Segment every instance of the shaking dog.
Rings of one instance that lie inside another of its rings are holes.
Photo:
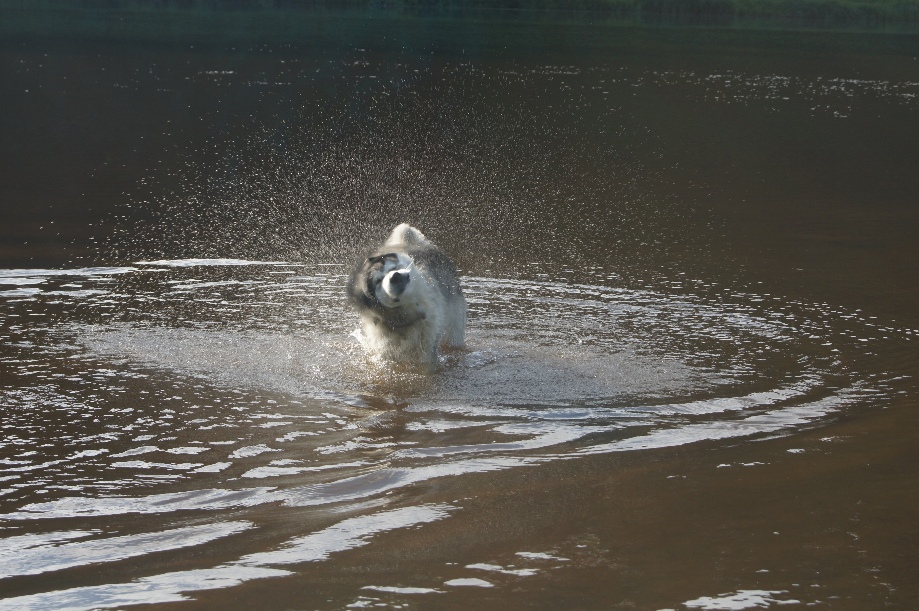
[[[438,364],[440,347],[458,348],[464,345],[467,307],[460,285],[456,267],[448,256],[414,227],[404,223],[397,226],[383,245],[356,267],[348,282],[348,299],[359,313],[362,330],[360,340],[371,355],[395,362],[420,364],[433,369]]]

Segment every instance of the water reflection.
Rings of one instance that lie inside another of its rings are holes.
[[[86,538],[99,533],[79,531],[16,536],[4,539],[4,550],[0,556],[4,563],[0,578],[22,575],[31,575],[102,562],[111,562],[140,555],[204,544],[218,538],[232,535],[252,527],[251,523],[239,521],[235,522],[221,522],[175,529],[158,532],[90,539]],[[74,539],[81,541],[62,543]]]
[[[36,293],[6,295],[3,337],[10,349],[4,375],[17,381],[5,394],[11,435],[5,440],[4,520],[228,509],[276,503],[292,506],[332,505],[369,499],[434,479],[521,467],[592,454],[667,447],[708,440],[777,434],[813,425],[829,414],[885,400],[897,376],[869,371],[872,345],[897,346],[913,334],[816,305],[775,302],[750,293],[665,292],[590,284],[467,277],[471,321],[468,352],[447,355],[437,375],[393,371],[368,360],[350,334],[355,322],[341,300],[342,273],[302,274],[300,267],[284,263],[214,260],[175,260],[112,269],[6,271],[5,279],[42,278]],[[54,324],[19,320],[54,310]],[[196,481],[192,490],[162,491],[186,481]],[[60,290],[78,277],[79,291]]]
[[[286,541],[278,550],[245,555],[234,562],[210,568],[160,574],[126,583],[84,587],[0,600],[0,609],[70,609],[107,608],[140,603],[147,604],[190,600],[182,593],[230,587],[250,580],[289,575],[289,571],[269,567],[273,566],[325,561],[330,554],[368,545],[374,536],[388,531],[418,526],[446,518],[453,507],[442,504],[400,508],[347,519],[322,530]],[[147,534],[139,537],[116,537],[77,546],[73,544],[37,549],[26,543],[28,553],[22,557],[29,574],[97,562],[117,560],[141,553],[152,553],[158,549],[174,549],[202,544],[211,539],[232,534],[251,526],[241,521],[236,524],[214,524],[202,527]],[[83,533],[67,533],[56,539],[79,537]],[[46,537],[46,541],[55,541],[54,537]]]
[[[687,159],[710,164],[721,186],[725,158],[738,155],[756,171],[791,150],[780,138],[744,148],[735,142],[697,142],[700,134],[720,134],[727,112],[753,112],[754,133],[769,131],[768,117],[828,127],[883,113],[912,113],[919,85],[909,79],[854,78],[749,70],[658,68],[621,61],[567,63],[383,61],[361,51],[350,58],[265,58],[238,66],[223,56],[179,54],[149,74],[135,65],[93,75],[124,109],[154,90],[175,105],[153,146],[160,164],[165,141],[181,149],[157,170],[131,168],[130,180],[149,173],[110,222],[111,238],[93,256],[114,265],[0,269],[0,533],[4,537],[3,608],[99,608],[189,600],[195,592],[224,589],[267,578],[293,578],[362,549],[368,557],[419,530],[421,535],[469,518],[482,480],[509,489],[526,473],[562,473],[562,481],[598,455],[655,456],[654,450],[730,445],[794,434],[884,406],[914,391],[916,330],[854,309],[758,289],[759,273],[721,274],[713,228],[723,221],[710,208],[748,209],[680,165]],[[344,275],[362,243],[402,219],[433,227],[462,264],[470,307],[469,350],[447,354],[436,375],[383,368],[366,358],[350,334],[357,324],[341,299]],[[366,606],[482,588],[510,587],[571,566],[596,567],[613,555],[589,538],[548,547],[535,537],[515,547],[480,547],[438,573],[377,572],[326,599]],[[808,230],[836,256],[863,259],[879,240],[911,245],[914,232],[877,236],[862,222],[853,236],[820,209]],[[790,603],[788,590],[748,589],[707,597],[734,585],[675,598],[686,606]],[[913,158],[863,138],[883,173],[902,174]],[[519,507],[488,515],[482,503],[458,542],[487,522],[517,525]],[[593,518],[605,506],[592,500],[569,507]],[[425,556],[406,544],[391,557]],[[826,180],[847,185],[843,169]],[[226,117],[247,117],[245,125],[228,125]],[[87,58],[90,68],[109,60]]]

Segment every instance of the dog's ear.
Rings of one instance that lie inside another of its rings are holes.
[[[362,273],[364,277],[364,286],[363,291],[366,297],[372,302],[377,303],[376,288],[374,277],[375,272],[381,271],[387,260],[393,259],[397,260],[397,256],[394,252],[385,254],[372,256],[367,258],[362,266]]]
[[[376,284],[374,280],[374,275],[377,271],[381,272],[387,261],[391,261],[398,262],[398,254],[393,252],[377,255],[367,257],[363,263],[355,271],[352,277],[356,282],[352,282],[351,286],[356,288],[360,287],[360,294],[352,294],[352,299],[362,302],[365,306],[372,307],[378,306],[380,302],[377,298],[376,293]],[[362,276],[363,282],[359,280]]]

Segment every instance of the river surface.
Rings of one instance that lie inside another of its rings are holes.
[[[913,608],[919,601],[919,455],[916,375],[919,371],[919,52],[822,49],[803,33],[796,44],[733,47],[703,41],[691,45],[611,49],[487,53],[300,49],[266,44],[205,49],[22,39],[2,46],[0,307],[0,609],[208,608],[589,609]],[[398,222],[411,222],[455,257],[470,307],[467,350],[447,353],[434,374],[381,365],[363,355],[342,288],[353,263]]]

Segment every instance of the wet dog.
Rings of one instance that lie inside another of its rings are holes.
[[[433,368],[438,364],[439,349],[443,347],[458,348],[464,345],[467,305],[460,286],[456,267],[447,255],[416,229],[407,224],[399,224],[383,244],[355,268],[349,279],[347,292],[349,300],[359,313],[362,331],[358,336],[370,354],[390,361],[421,364]]]

